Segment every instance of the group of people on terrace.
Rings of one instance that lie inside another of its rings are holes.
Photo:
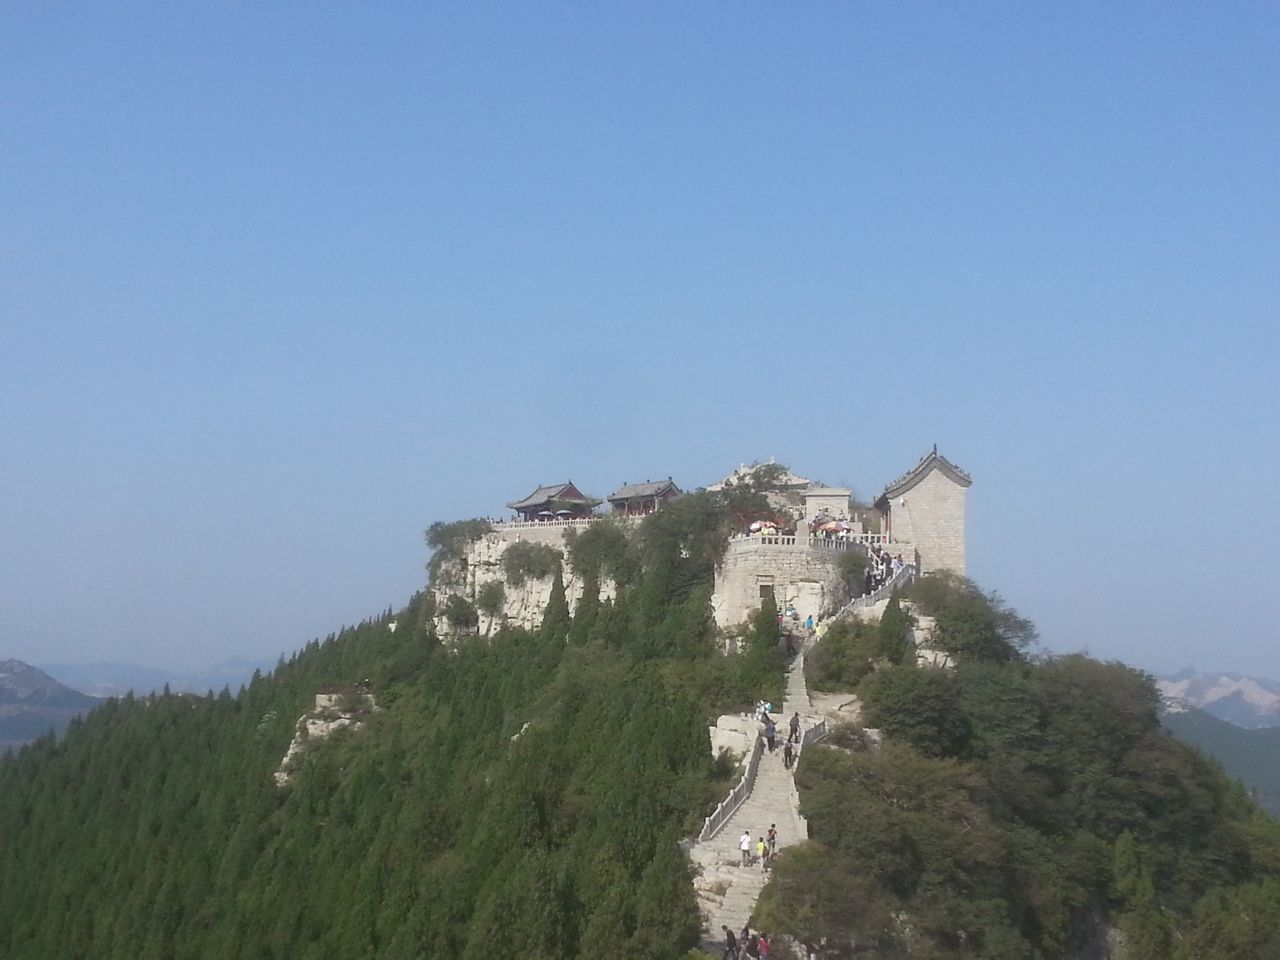
[[[795,535],[795,523],[771,518],[754,520],[747,526],[746,535],[764,537],[791,536]]]
[[[842,518],[835,518],[821,512],[808,524],[810,536],[815,539],[825,540],[833,542],[853,541],[860,541],[863,531],[861,522],[856,524]]]

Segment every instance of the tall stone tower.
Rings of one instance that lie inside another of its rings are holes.
[[[885,528],[895,541],[914,544],[922,573],[944,570],[965,575],[965,512],[966,492],[972,481],[970,476],[940,454],[935,447],[911,470],[889,485],[877,499],[875,505],[884,518]]]

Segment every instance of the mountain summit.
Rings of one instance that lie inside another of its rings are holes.
[[[0,705],[15,704],[33,706],[86,709],[97,703],[95,699],[63,685],[42,671],[19,660],[12,659],[0,662]]]
[[[34,739],[52,730],[60,733],[74,717],[94,707],[100,701],[63,685],[42,671],[19,660],[0,661],[0,753]]]

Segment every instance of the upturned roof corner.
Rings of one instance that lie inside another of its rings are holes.
[[[671,490],[678,495],[681,491],[671,478],[658,481],[648,481],[643,483],[625,484],[606,498],[609,503],[644,497],[652,497],[664,494]]]

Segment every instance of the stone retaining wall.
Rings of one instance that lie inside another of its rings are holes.
[[[848,599],[848,592],[840,578],[838,564],[841,551],[795,545],[783,548],[752,539],[730,541],[722,562],[716,571],[712,604],[717,624],[723,627],[746,621],[761,604],[761,587],[771,586],[779,611],[793,605],[802,621],[810,615],[817,619],[823,614],[836,609]]]

